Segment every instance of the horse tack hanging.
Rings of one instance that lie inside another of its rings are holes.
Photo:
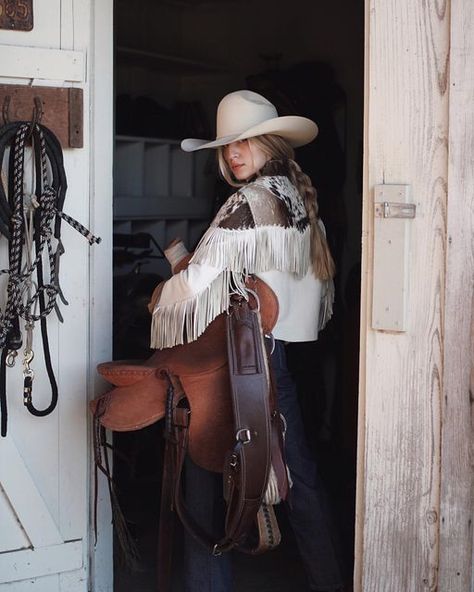
[[[63,212],[67,183],[61,148],[58,140],[51,131],[40,123],[42,111],[39,99],[35,104],[33,122],[24,121],[8,123],[0,129],[0,163],[4,163],[5,151],[10,148],[8,160],[8,181],[6,185],[0,182],[0,232],[8,241],[9,268],[0,271],[0,275],[8,275],[7,296],[4,311],[0,310],[0,393],[1,435],[5,437],[7,430],[6,368],[14,365],[17,352],[22,346],[21,319],[25,322],[26,344],[23,361],[24,371],[23,403],[30,413],[36,416],[46,416],[55,409],[58,398],[58,390],[51,359],[46,322],[47,317],[57,306],[57,297],[67,304],[62,294],[59,283],[59,258],[65,252],[61,239],[61,220],[65,220],[85,237],[91,245],[100,241],[83,226]],[[39,320],[45,363],[51,387],[51,400],[47,408],[39,409],[33,404],[33,384],[34,372],[30,365],[34,358],[33,341],[33,328]],[[32,168],[32,180],[34,170],[34,188],[30,194],[25,193],[25,155],[31,140]]]

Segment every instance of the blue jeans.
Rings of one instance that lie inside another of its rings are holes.
[[[320,480],[315,462],[307,446],[295,385],[287,368],[285,347],[282,341],[276,341],[271,362],[277,385],[279,407],[287,422],[285,446],[286,459],[293,483],[291,491],[290,503],[286,504],[289,521],[293,529],[301,557],[311,589],[323,591],[333,591],[342,586],[342,570],[339,562],[338,551],[325,492]],[[222,498],[222,474],[207,472],[188,460],[186,467],[186,501],[196,520],[218,539],[223,535],[224,504]],[[227,553],[215,558],[186,532],[184,545],[185,592],[229,592],[233,591],[231,555]]]

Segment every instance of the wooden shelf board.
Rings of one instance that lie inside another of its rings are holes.
[[[130,63],[136,65],[142,65],[152,69],[167,70],[174,71],[178,70],[182,73],[188,72],[193,73],[197,71],[204,72],[215,72],[226,71],[228,68],[224,65],[197,60],[182,56],[174,55],[122,46],[117,46],[116,51],[117,61],[123,63]]]
[[[180,145],[182,140],[174,139],[159,138],[149,137],[133,136],[121,135],[115,135],[115,141],[126,142],[131,142],[129,143],[138,142],[142,142],[147,144],[151,144],[160,145],[165,144]]]

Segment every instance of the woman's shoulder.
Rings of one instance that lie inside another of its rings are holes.
[[[298,190],[286,176],[279,175],[277,176],[263,176],[259,177],[253,182],[246,186],[243,190],[246,199],[256,221],[261,224],[269,223],[280,224],[286,227],[303,223],[307,220],[307,215],[303,200],[298,191]],[[268,220],[269,216],[273,217],[274,221]]]
[[[240,188],[229,197],[219,211],[214,220],[212,226],[223,228],[251,228],[256,226],[279,225],[286,227],[293,226],[299,226],[307,221],[307,216],[303,201],[297,189],[286,176],[261,176]]]
[[[255,226],[255,219],[260,220],[263,212],[274,212],[280,208],[279,199],[276,192],[279,184],[277,177],[258,177],[257,179],[239,188],[229,196],[218,212],[211,226],[217,226],[223,228],[250,228]]]
[[[241,193],[248,199],[257,199],[260,197],[281,198],[290,193],[298,192],[291,182],[286,176],[274,176],[266,175],[264,176],[260,176],[251,182],[239,189],[237,193]]]

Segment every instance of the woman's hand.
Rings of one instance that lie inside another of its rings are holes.
[[[170,264],[173,275],[186,268],[192,255],[186,248],[183,242],[180,238],[176,238],[167,246],[164,252],[166,257]],[[150,314],[153,314],[155,307],[159,300],[165,282],[162,282],[157,285],[152,294],[148,307]]]
[[[186,267],[190,257],[190,253],[186,248],[183,242],[180,238],[175,238],[166,248],[164,251],[165,255],[171,266],[172,272],[174,274]]]

